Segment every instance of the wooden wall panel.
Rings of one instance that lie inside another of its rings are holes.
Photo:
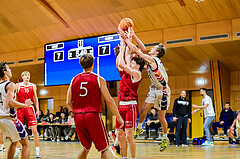
[[[233,40],[235,40],[240,39],[240,37],[236,37],[236,33],[239,32],[240,32],[240,19],[233,19],[232,22],[232,30]]]
[[[224,108],[225,102],[229,102],[230,100],[230,71],[221,63],[219,63],[220,72],[221,88],[222,96],[223,106]]]
[[[171,47],[183,46],[196,44],[196,36],[195,25],[186,25],[188,26],[176,27],[172,28],[164,29],[164,44],[166,44],[166,41],[173,40],[183,39],[188,38],[193,38],[193,42],[184,43],[169,45],[165,45],[170,48]]]
[[[10,53],[0,54],[0,57],[1,61],[12,62],[14,62],[14,64],[10,65],[10,67],[14,67],[17,66],[17,60],[16,56],[17,52],[14,52]]]
[[[186,90],[187,88],[188,83],[187,78],[187,76],[176,76],[176,94],[181,94],[179,93],[183,90]]]
[[[230,75],[231,81],[231,91],[238,91],[239,89],[239,84],[240,86],[239,79],[239,75],[240,77],[239,72],[240,71],[233,71],[235,72],[231,72],[231,77]]]
[[[227,41],[232,39],[232,22],[231,20],[227,20],[225,21],[214,22],[208,23],[196,24],[197,36],[197,42],[198,44],[207,43],[223,41]],[[211,40],[199,41],[200,36],[216,35],[219,34],[224,34],[227,33],[229,34],[229,38],[218,39],[216,40]]]

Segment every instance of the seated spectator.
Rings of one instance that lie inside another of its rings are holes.
[[[37,119],[37,123],[42,123],[43,121],[43,117],[44,115],[41,109],[39,112],[39,118]],[[38,125],[37,127],[37,131],[39,135],[41,135],[41,131],[39,131],[43,128],[40,128]]]
[[[148,121],[146,123],[146,131],[147,137],[146,135],[145,139],[149,138],[149,127],[151,127],[155,129],[155,134],[154,139],[156,139],[158,135],[158,128],[162,126],[161,125],[158,118],[158,112],[156,108],[152,107],[151,109],[151,113],[150,113]]]
[[[64,108],[63,111],[64,112],[66,117],[70,116],[69,115],[68,110],[67,108]]]
[[[72,136],[74,132],[76,132],[75,124],[73,116],[73,112],[71,110],[70,115],[68,119],[68,124],[71,124],[71,126],[63,130],[65,136],[65,140],[69,140],[69,136],[70,138]]]
[[[49,141],[53,140],[52,141],[56,140],[56,135],[57,131],[56,130],[56,126],[50,125],[52,124],[56,124],[56,118],[55,120],[54,115],[55,114],[51,113],[50,112],[49,117],[46,122],[49,124],[50,124],[48,128],[46,130],[48,139],[47,137],[47,140]]]
[[[43,121],[47,122],[47,121],[49,117],[49,112],[50,114],[49,109],[46,109],[45,115],[43,117]]]
[[[223,109],[220,115],[220,122],[213,122],[212,125],[213,129],[215,133],[215,135],[218,135],[217,127],[223,127],[224,129],[224,135],[227,135],[227,131],[230,126],[232,125],[234,118],[234,114],[231,108],[230,109],[230,104],[231,103],[227,102],[225,104],[225,109]]]
[[[64,129],[65,129],[69,126],[57,126],[57,141],[58,143],[61,139],[61,135]],[[68,118],[66,117],[64,111],[63,113],[62,111],[61,116],[58,121],[59,124],[68,124]]]
[[[168,124],[168,128],[170,128],[169,133],[174,133],[174,130],[176,126],[176,122],[173,121],[173,115],[170,113],[166,113],[165,117]]]
[[[230,129],[227,130],[227,132],[229,136],[232,140],[233,141],[230,145],[230,146],[234,146],[238,144],[236,144],[236,139],[239,139],[240,137],[240,110],[237,111],[237,116],[235,120],[234,120],[232,125],[231,125]],[[236,138],[235,139],[234,134],[236,134]]]
[[[59,118],[61,117],[61,113],[63,112],[63,106],[59,106],[59,110],[60,111],[56,112],[56,117]]]

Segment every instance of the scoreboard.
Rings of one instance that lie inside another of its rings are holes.
[[[113,81],[120,80],[120,76],[116,67],[116,58],[114,52],[114,48],[120,44],[120,39],[118,34],[110,34],[108,35],[85,38],[59,42],[46,44],[44,49],[45,53],[45,69],[44,84],[45,86],[62,85],[70,84],[72,78],[83,71],[83,70],[79,63],[79,59],[82,55],[86,54],[90,54],[95,57],[94,64],[93,72],[100,75],[107,81]]]

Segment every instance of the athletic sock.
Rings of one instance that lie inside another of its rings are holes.
[[[167,139],[167,133],[165,134],[163,134],[163,139]]]
[[[4,144],[1,144],[1,147],[4,147]]]
[[[40,153],[40,148],[38,147],[36,147],[36,153]]]
[[[116,137],[114,144],[114,146],[118,146],[119,144],[118,138]]]
[[[127,157],[122,157],[122,159],[127,159]]]
[[[20,152],[21,150],[21,148],[16,148],[16,152]]]
[[[138,129],[142,129],[142,124],[144,123],[138,123]]]
[[[234,137],[233,141],[236,142],[236,139]]]

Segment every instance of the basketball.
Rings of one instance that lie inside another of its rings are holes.
[[[133,21],[129,18],[123,18],[120,22],[120,26],[123,31],[127,31],[128,29],[128,27],[133,27],[134,25]]]

